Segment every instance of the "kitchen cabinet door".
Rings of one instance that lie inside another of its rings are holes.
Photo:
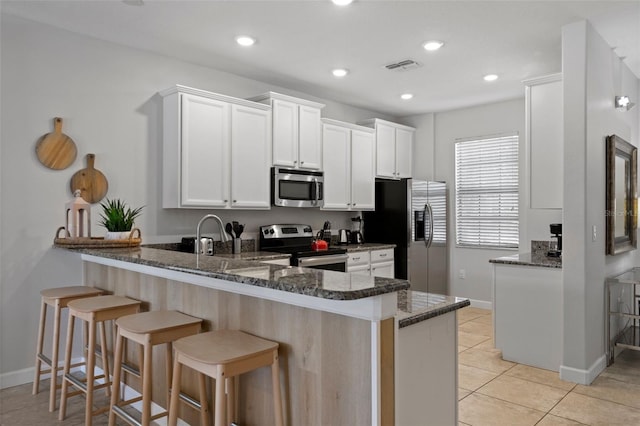
[[[395,140],[396,170],[395,177],[402,178],[412,178],[412,163],[413,131],[401,128],[397,128],[395,131]]]
[[[328,124],[324,124],[322,134],[323,141],[324,187],[324,204],[323,209],[344,210],[349,210],[351,196],[350,189],[350,145],[351,131],[347,128]]]
[[[351,130],[351,210],[375,210],[375,173],[374,162],[375,158],[374,145],[374,137],[373,133],[355,130]]]
[[[288,167],[292,168],[297,167],[298,153],[298,105],[292,102],[276,99],[272,99],[273,128],[273,165]]]
[[[349,267],[347,268],[347,272],[357,274],[370,276],[370,267],[367,263],[367,265],[360,265]]]
[[[230,146],[231,156],[231,208],[248,209],[270,209],[270,147],[269,138],[271,123],[270,112],[233,104],[231,120],[231,142]]]
[[[376,175],[380,177],[385,177],[394,178],[396,170],[395,132],[395,128],[387,124],[379,123],[376,126]]]
[[[188,94],[180,94],[181,106],[180,150],[181,160],[181,195],[180,204],[184,207],[226,207],[229,197],[229,150],[228,152],[230,107],[229,103]]]
[[[562,209],[563,199],[563,85],[561,73],[526,81],[525,101],[526,109],[526,132],[529,155],[530,205],[531,209]]]
[[[371,263],[371,276],[375,276],[389,278],[394,278],[394,262],[383,262],[379,263]]]
[[[319,170],[322,168],[322,147],[321,124],[321,109],[304,105],[298,107],[298,123],[299,145],[298,143],[299,164],[299,168]]]

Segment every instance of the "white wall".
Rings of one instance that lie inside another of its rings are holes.
[[[638,251],[605,257],[605,136],[615,134],[637,146],[639,133],[640,115],[637,108],[629,112],[616,111],[613,106],[615,94],[638,94],[639,80],[622,64],[613,51],[588,22],[579,22],[563,27],[563,37],[564,157],[564,218],[563,235],[564,333],[563,363],[560,373],[562,378],[581,383],[590,383],[604,367],[604,282],[606,277],[617,274],[635,265],[638,259]],[[592,240],[592,226],[595,226],[598,234],[596,241]]]
[[[488,259],[514,254],[514,251],[461,248],[455,246],[455,164],[455,140],[461,138],[480,137],[506,133],[518,133],[520,137],[520,160],[522,164],[524,141],[524,97],[513,100],[436,114],[435,119],[436,162],[435,169],[435,180],[443,180],[450,183],[449,211],[451,212],[449,225],[450,279],[451,294],[485,302],[485,307],[490,307],[491,299],[492,267]],[[459,278],[460,269],[466,272],[466,279]]]
[[[21,370],[32,366],[41,289],[82,283],[81,263],[75,255],[51,248],[55,230],[64,224],[64,205],[72,196],[68,184],[73,173],[84,167],[86,153],[96,153],[96,168],[102,171],[109,181],[108,197],[122,198],[133,206],[146,206],[137,226],[142,230],[143,242],[177,241],[180,236],[193,235],[199,218],[210,211],[161,210],[161,101],[157,92],[177,83],[241,98],[253,96],[271,90],[327,103],[322,116],[353,122],[375,117],[394,119],[374,112],[355,108],[158,55],[101,41],[1,14],[1,139],[0,166],[1,170],[0,265],[0,388],[32,376]],[[267,212],[217,211],[224,222],[236,220],[247,225],[247,236],[255,235],[260,224],[304,221],[319,229],[324,220],[331,220],[335,228],[351,226],[348,213],[275,208]],[[78,158],[68,169],[59,171],[48,170],[37,161],[34,150],[37,139],[52,130],[52,119],[57,116],[64,118],[63,131],[73,138],[78,148]],[[92,209],[93,235],[99,235],[105,231],[98,224],[98,205]]]

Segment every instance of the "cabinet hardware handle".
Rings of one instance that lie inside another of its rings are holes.
[[[222,201],[226,202],[224,203],[228,202],[228,199],[226,199]]]
[[[301,161],[300,164],[304,164],[304,161]]]
[[[361,258],[359,257],[354,257],[353,260],[355,261],[357,261]]]
[[[233,200],[233,203],[237,203],[237,200]]]
[[[383,254],[378,255],[381,257],[385,257],[388,255],[385,253]]]
[[[294,160],[293,164],[294,162],[294,165],[297,164],[297,161]]]

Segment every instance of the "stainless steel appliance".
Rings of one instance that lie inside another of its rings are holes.
[[[281,168],[277,167],[273,167],[271,184],[272,192],[272,204],[277,206],[290,207],[323,207],[323,199],[324,179],[323,172]]]
[[[375,211],[363,213],[365,223],[364,236],[367,241],[396,244],[395,255],[395,277],[410,280],[412,290],[441,294],[449,294],[448,275],[447,218],[447,183],[405,179],[396,181],[378,179],[375,184],[376,198]]]
[[[315,251],[311,249],[314,236],[311,226],[303,224],[275,224],[260,227],[259,249],[262,251],[272,251],[291,254],[290,265],[295,266],[346,272],[346,262],[348,257],[345,249],[330,247],[328,249]]]
[[[351,237],[351,231],[346,229],[340,229],[338,232],[338,238],[337,242],[340,246],[341,245],[349,244]]]

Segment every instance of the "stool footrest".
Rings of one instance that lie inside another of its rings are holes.
[[[85,392],[87,392],[87,386],[86,379],[80,379],[76,377],[69,373],[70,374],[65,374],[65,379],[69,380],[73,385]],[[103,383],[94,385],[94,391],[105,387],[111,386],[111,382],[107,382]],[[106,377],[104,375],[94,376],[94,380]]]
[[[127,423],[138,426],[142,426],[141,422],[140,422],[128,413],[125,411],[119,406],[115,405],[115,406],[111,407],[111,410],[117,415],[127,422]]]
[[[198,410],[202,409],[202,405],[200,401],[180,391],[179,395],[179,399],[183,402]]]
[[[123,362],[122,365],[122,370],[139,378],[141,377],[140,370],[137,368],[129,364],[127,364]]]
[[[52,364],[52,360],[45,355],[41,353],[38,353],[37,356],[38,359],[42,362],[49,366],[53,365]],[[41,370],[40,373],[46,373],[52,371],[50,370]]]
[[[141,426],[141,423],[130,414],[126,412],[123,408],[123,406],[129,405],[132,403],[141,401],[143,397],[138,397],[127,401],[123,401],[118,405],[114,405],[111,409],[114,413],[130,424]],[[156,420],[156,419],[168,416],[168,411],[164,411],[150,417],[150,420]]]

